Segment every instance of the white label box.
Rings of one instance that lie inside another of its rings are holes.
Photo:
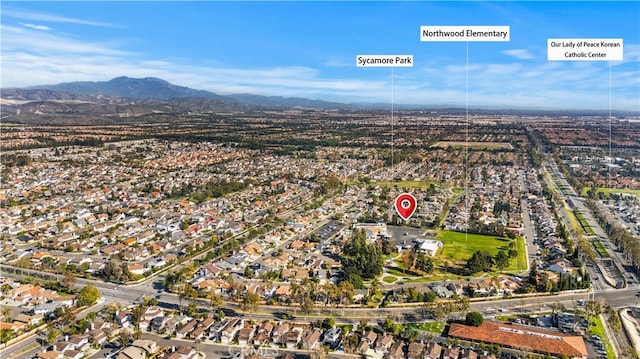
[[[424,42],[445,42],[449,41],[462,42],[506,42],[510,41],[510,26],[420,26],[420,40]]]
[[[554,39],[548,39],[548,46],[547,57],[549,61],[623,61],[623,39],[619,38],[606,38],[586,39],[564,38],[558,38]]]
[[[359,67],[413,67],[413,55],[356,55],[356,66]]]

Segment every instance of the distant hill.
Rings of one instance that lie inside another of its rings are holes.
[[[87,81],[33,86],[23,89],[9,88],[0,90],[0,102],[3,106],[3,119],[30,122],[47,122],[46,116],[62,117],[79,121],[84,116],[93,116],[97,118],[129,118],[162,113],[168,115],[172,113],[201,112],[230,112],[251,110],[304,108],[326,110],[389,110],[391,104],[379,103],[355,103],[351,104],[296,97],[268,96],[249,94],[220,95],[212,92],[172,84],[162,79],[150,77],[144,78],[132,78],[123,76],[106,81]],[[515,109],[479,108],[467,110],[457,106],[395,104],[395,110],[436,112],[443,111],[450,114],[462,114],[468,112],[472,114],[518,114],[562,116],[589,115],[606,115],[605,111],[591,110],[563,111]],[[615,111],[613,115],[619,117],[639,115],[634,111]]]
[[[48,90],[69,92],[81,95],[97,95],[136,99],[159,99],[163,100],[194,97],[223,100],[223,97],[214,93],[202,90],[198,90],[172,84],[164,80],[156,78],[150,77],[139,79],[126,77],[122,76],[105,82],[94,82],[90,81],[61,83],[53,85],[41,85],[25,88],[31,90]]]
[[[264,108],[289,108],[298,107],[328,109],[337,109],[352,108],[351,105],[341,103],[295,97],[267,96],[248,94],[221,95],[211,92],[172,84],[162,79],[150,77],[144,78],[133,78],[122,76],[108,81],[96,82],[91,81],[71,82],[49,85],[41,85],[28,87],[24,90],[39,91],[48,91],[63,92],[67,95],[59,95],[68,99],[72,97],[86,99],[86,96],[90,96],[95,100],[99,100],[104,97],[134,99],[154,99],[159,100],[194,99],[198,98],[202,99],[213,100],[246,106]],[[38,97],[30,93],[30,97]]]
[[[333,102],[296,97],[268,96],[249,94],[233,94],[224,97],[232,99],[238,102],[249,106],[253,106],[271,108],[287,108],[300,107],[326,109],[350,109],[355,107],[350,104]]]

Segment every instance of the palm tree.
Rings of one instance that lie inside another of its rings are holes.
[[[5,322],[10,322],[10,317],[11,311],[9,307],[5,306],[3,306],[0,313],[1,313],[1,315],[4,319]]]

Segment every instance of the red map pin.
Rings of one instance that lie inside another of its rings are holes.
[[[396,198],[395,202],[395,206],[396,210],[400,217],[406,221],[412,216],[415,211],[417,207],[417,203],[416,198],[412,195],[408,193],[402,193]]]

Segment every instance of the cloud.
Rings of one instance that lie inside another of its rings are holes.
[[[0,25],[0,29],[2,34],[2,46],[3,56],[7,52],[20,51],[45,55],[64,54],[90,54],[113,55],[132,55],[133,52],[116,49],[106,44],[82,40],[56,34],[35,30],[31,27],[24,28],[7,25]]]
[[[396,71],[392,89],[389,71],[364,71],[357,69],[348,56],[331,58],[320,67],[291,65],[252,67],[242,67],[224,61],[224,56],[197,63],[186,55],[157,57],[151,58],[140,50],[142,46],[124,41],[102,42],[55,32],[37,20],[13,25],[0,24],[2,34],[1,83],[7,87],[18,87],[74,81],[105,81],[118,76],[143,77],[158,77],[175,84],[225,94],[245,92],[266,95],[296,96],[347,102],[389,102],[393,89],[395,103],[464,106],[468,71],[469,101],[471,107],[483,106],[545,108],[608,108],[609,65],[605,63],[585,62],[550,62],[543,59],[524,62],[495,61],[471,62],[467,68],[463,58],[429,58],[427,62],[410,69]],[[625,43],[625,63],[615,64],[613,72],[613,108],[637,110],[640,72],[636,62],[640,57],[640,46]],[[504,54],[520,59],[532,55],[526,50],[507,50]]]
[[[324,63],[325,66],[330,67],[347,67],[354,66],[355,62],[355,57],[354,60],[350,62],[343,59],[332,59]]]
[[[30,28],[32,29],[44,31],[49,31],[53,29],[49,27],[44,25],[39,25],[28,23],[20,23],[25,27]]]
[[[55,23],[67,23],[103,27],[117,27],[116,25],[108,23],[96,21],[81,19],[67,17],[26,10],[8,7],[2,9],[2,15],[4,16],[27,20],[44,22]]]
[[[534,55],[530,54],[528,50],[524,49],[513,49],[511,50],[505,50],[501,52],[504,54],[518,59],[525,60],[534,59]]]

